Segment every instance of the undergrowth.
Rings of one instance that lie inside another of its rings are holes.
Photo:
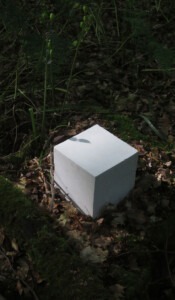
[[[160,95],[165,94],[163,100],[170,97],[162,81],[166,83],[169,91],[169,83],[174,76],[175,52],[173,44],[174,38],[174,18],[175,2],[171,0],[140,1],[136,0],[119,1],[111,0],[78,1],[68,0],[43,1],[3,0],[0,3],[0,40],[1,44],[0,63],[0,80],[1,84],[0,105],[0,165],[6,165],[9,173],[14,171],[13,165],[19,170],[22,162],[27,158],[42,155],[50,140],[50,133],[54,131],[59,133],[60,128],[65,128],[74,121],[70,118],[82,115],[85,119],[94,114],[100,118],[109,121],[110,129],[126,141],[145,141],[170,152],[174,146],[156,134],[157,119],[154,114],[154,103],[157,91]],[[59,237],[52,230],[49,219],[46,215],[42,216],[29,200],[4,179],[0,177],[0,219],[12,236],[17,236],[22,245],[26,237],[30,254],[37,268],[50,284],[40,291],[44,299],[94,299],[109,299],[112,295],[105,287],[105,266],[97,272],[97,268],[81,263],[77,254],[68,244],[64,236]],[[120,288],[125,288],[125,299],[174,299],[174,215],[169,220],[151,227],[146,235],[146,245],[139,241],[135,233],[128,238],[125,252],[116,265],[111,263],[107,280],[117,282]],[[150,134],[139,131],[137,124],[141,122],[141,118],[147,121],[146,127],[152,126],[156,138],[151,139]],[[135,269],[134,258],[139,259],[139,265]],[[144,99],[140,109],[139,103],[140,99]],[[65,294],[61,294],[63,289]]]
[[[73,110],[76,115],[77,104],[79,107],[79,111],[83,113],[82,99],[74,99],[74,92],[77,80],[83,80],[84,67],[78,68],[79,61],[82,56],[85,64],[91,62],[91,58],[86,57],[86,51],[93,51],[94,46],[100,53],[103,49],[104,57],[103,61],[99,61],[92,71],[100,69],[105,75],[105,69],[108,64],[118,66],[124,70],[129,67],[135,79],[134,86],[144,74],[158,72],[166,76],[172,76],[174,69],[175,53],[171,43],[174,34],[169,34],[171,38],[166,38],[166,33],[172,31],[174,19],[173,11],[175,3],[171,0],[147,2],[147,1],[129,0],[125,2],[107,1],[79,1],[75,2],[71,0],[63,1],[56,1],[52,4],[48,1],[27,1],[1,1],[0,7],[1,25],[0,38],[2,46],[1,53],[1,68],[0,75],[1,81],[0,112],[1,116],[0,125],[0,141],[1,145],[0,154],[2,156],[25,148],[25,155],[33,149],[32,155],[40,153],[49,132],[59,125],[69,123],[69,113]],[[110,108],[116,93],[104,87],[101,91],[91,80],[91,88],[94,92],[92,104],[85,102],[85,106],[95,105],[101,114],[104,106]],[[116,110],[118,105],[116,100]]]

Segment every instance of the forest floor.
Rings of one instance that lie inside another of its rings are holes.
[[[157,141],[153,147],[152,142],[132,139],[130,135],[130,144],[139,151],[139,159],[135,187],[124,201],[117,206],[111,205],[107,206],[100,218],[94,220],[78,211],[73,203],[66,201],[58,189],[56,189],[53,196],[50,178],[52,153],[50,152],[40,161],[39,156],[29,160],[22,166],[19,179],[14,182],[32,201],[45,208],[55,221],[56,227],[61,227],[66,237],[79,254],[80,260],[96,265],[103,273],[103,279],[107,287],[112,291],[113,299],[174,299],[175,269],[175,254],[174,249],[175,233],[174,227],[175,205],[174,199],[175,185],[174,169],[175,161],[175,153],[173,149],[168,149],[167,144]],[[38,286],[43,282],[42,275],[33,270],[32,262],[25,259],[20,259],[20,249],[17,235],[15,240],[5,235],[5,229],[1,228],[0,241],[1,253],[0,257],[1,265],[1,278],[12,276],[16,283],[16,291],[22,296],[32,295],[30,286],[31,280],[31,269],[34,275],[33,279]],[[116,133],[114,122],[98,118],[95,114],[87,119],[80,118],[73,127],[58,133],[69,137],[97,123]],[[52,203],[53,209],[49,211]],[[10,272],[13,267],[13,273]]]
[[[175,129],[174,72],[165,72],[159,69],[155,71],[157,64],[156,60],[149,62],[139,47],[134,49],[130,37],[120,47],[118,42],[112,44],[117,35],[113,25],[113,20],[107,11],[105,17],[109,21],[108,25],[111,38],[108,49],[103,43],[97,43],[94,35],[90,32],[85,39],[77,57],[74,72],[69,91],[70,96],[65,99],[62,94],[55,94],[55,100],[64,104],[58,117],[57,111],[49,115],[47,136],[41,147],[42,153],[26,156],[25,160],[18,157],[18,146],[26,142],[26,128],[18,131],[14,134],[18,118],[20,124],[22,116],[21,112],[24,107],[20,108],[15,119],[13,112],[5,132],[2,127],[1,139],[5,152],[0,155],[0,174],[10,179],[32,202],[45,209],[53,221],[53,230],[61,229],[65,237],[76,251],[78,258],[86,264],[94,265],[100,273],[104,287],[111,292],[111,299],[122,300],[171,300],[175,299],[175,203],[174,199],[175,191]],[[70,202],[66,201],[59,190],[55,188],[53,193],[52,169],[53,165],[52,158],[53,145],[58,143],[62,137],[66,139],[85,130],[95,124],[99,124],[137,149],[139,153],[135,187],[127,197],[116,206],[109,204],[99,219],[93,219],[84,215]],[[18,235],[12,238],[6,231],[5,226],[0,226],[0,288],[0,300],[20,299],[40,299],[40,295],[35,293],[35,287],[47,286],[47,281],[37,269],[29,257],[26,249],[22,249],[18,241]],[[164,28],[155,27],[154,31],[160,39],[165,36]],[[20,94],[19,99],[15,99],[13,108],[18,109],[24,99]],[[174,28],[165,42],[174,41]],[[41,94],[37,93],[34,97],[35,103],[40,103]],[[16,149],[16,153],[11,153],[11,148]],[[1,72],[0,78],[7,76]],[[9,105],[10,101],[6,101],[5,105]],[[10,72],[8,67],[4,72]],[[167,26],[172,26],[170,21]],[[24,80],[24,91],[26,85]]]

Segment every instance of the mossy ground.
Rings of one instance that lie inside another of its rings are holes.
[[[12,238],[16,238],[20,246],[20,248],[24,250],[31,256],[33,264],[47,282],[47,286],[40,289],[40,295],[42,295],[42,299],[54,300],[57,299],[109,299],[110,295],[109,291],[104,287],[102,278],[99,277],[98,271],[95,271],[93,266],[84,264],[80,259],[74,248],[60,232],[54,230],[52,224],[53,220],[45,213],[36,207],[21,191],[14,187],[9,181],[2,177],[0,177],[0,216],[1,224]]]

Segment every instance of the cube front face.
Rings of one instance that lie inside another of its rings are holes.
[[[94,217],[98,217],[106,204],[111,203],[116,204],[124,198],[134,186],[138,155],[136,150],[107,131],[98,125],[95,125],[89,129],[62,143],[54,147],[54,163],[55,167],[54,176],[55,181],[69,198],[73,200],[78,207],[87,215]]]
[[[56,183],[61,188],[67,199],[73,200],[78,207],[87,215],[93,216],[93,207],[94,195],[95,181],[94,177],[81,168],[76,164],[61,153],[55,147],[54,152],[54,162],[55,166],[54,175],[54,179]]]

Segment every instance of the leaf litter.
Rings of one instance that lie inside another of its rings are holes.
[[[108,270],[112,265],[119,266],[127,265],[128,272],[138,272],[140,269],[140,255],[135,248],[140,241],[144,241],[147,234],[147,230],[154,224],[158,224],[163,220],[167,218],[169,213],[175,209],[173,192],[175,183],[174,174],[174,169],[175,155],[173,150],[169,152],[153,147],[142,141],[135,141],[131,144],[140,152],[135,187],[127,197],[122,202],[117,205],[108,205],[100,218],[93,220],[89,217],[84,215],[75,207],[71,201],[66,201],[58,189],[55,189],[55,195],[53,209],[51,213],[55,221],[55,228],[61,226],[68,238],[79,253],[81,259],[87,262],[100,265],[106,274],[107,278],[111,278],[110,288],[114,294],[114,299],[127,299],[125,292],[127,288],[124,283],[127,278],[118,281]],[[22,172],[18,185],[28,196],[40,206],[44,207],[50,212],[51,191],[50,168],[50,153],[42,159],[41,164],[38,157],[28,161]],[[10,248],[3,251],[0,259],[8,274],[8,268],[5,257],[7,256],[12,267],[16,258],[18,267],[14,272],[16,279],[16,288],[19,294],[27,294],[28,288],[17,278],[22,278],[22,280],[42,282],[42,275],[35,275],[31,278],[29,274],[32,268],[32,263],[25,257],[17,258],[20,252],[17,240],[12,239]],[[0,248],[4,249],[4,240],[7,238],[2,228],[0,234]],[[87,119],[80,128],[81,122],[78,122],[78,131],[83,130],[88,124]],[[123,263],[123,257],[127,257],[128,263]],[[107,127],[107,123],[100,124]],[[132,251],[136,252],[133,257]],[[3,276],[7,276],[5,272]],[[32,283],[33,286],[37,283]]]

